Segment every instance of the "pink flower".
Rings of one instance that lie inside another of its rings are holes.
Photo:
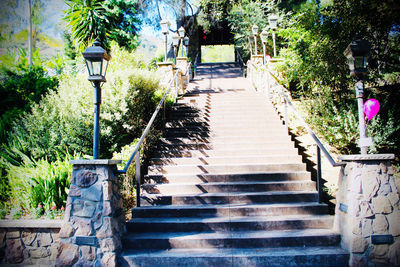
[[[61,211],[64,211],[65,209],[63,205],[61,208]]]
[[[40,204],[38,204],[38,208],[41,209],[44,207]]]
[[[53,206],[52,205],[51,210],[56,210],[56,208],[57,207]]]

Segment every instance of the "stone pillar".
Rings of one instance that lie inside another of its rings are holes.
[[[335,227],[341,233],[342,241],[342,246],[350,252],[350,266],[400,266],[400,212],[399,193],[400,183],[399,178],[395,178],[393,168],[390,161],[394,159],[394,155],[390,154],[383,154],[379,155],[352,155],[339,157],[340,160],[347,162],[346,166],[342,168],[339,179],[336,210]]]
[[[59,234],[60,243],[56,266],[117,266],[117,255],[121,248],[121,236],[126,231],[125,226],[125,218],[122,203],[122,199],[119,194],[119,185],[116,173],[117,167],[119,160],[72,160],[73,170],[64,221]]]
[[[189,71],[187,74],[186,72],[188,65],[188,58],[186,57],[177,57],[177,68],[180,70],[181,74],[179,81],[180,79],[179,91],[177,91],[181,94],[184,94],[186,90],[188,80],[187,77],[189,75]]]
[[[158,67],[158,71],[161,75],[162,78],[161,83],[166,86],[168,86],[169,83],[173,78],[175,74],[175,64],[172,62],[161,62],[157,63]]]
[[[251,55],[251,61],[254,65],[258,67],[262,67],[264,65],[263,62],[263,55]]]

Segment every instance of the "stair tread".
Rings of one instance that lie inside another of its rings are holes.
[[[171,197],[175,196],[186,197],[197,197],[202,196],[206,197],[217,196],[247,196],[268,195],[284,195],[311,194],[317,193],[317,191],[315,190],[311,191],[275,191],[253,192],[227,192],[211,193],[189,194],[184,194],[186,193],[178,194],[146,194],[147,196],[158,197]]]
[[[300,184],[307,183],[314,184],[316,183],[310,180],[296,180],[294,181],[247,181],[237,182],[235,181],[231,182],[227,181],[225,182],[215,182],[193,183],[186,182],[174,183],[146,183],[141,185],[144,186],[166,186],[164,187],[173,186],[179,186],[194,185],[199,186],[203,185],[212,186],[224,185],[228,186],[233,185],[264,185],[285,184]]]
[[[229,232],[223,231],[218,232],[214,231],[200,232],[162,232],[134,233],[128,233],[126,237],[130,239],[155,239],[153,240],[162,239],[229,239],[235,238],[239,239],[256,238],[282,238],[280,237],[292,238],[310,236],[336,236],[340,234],[330,229],[297,229],[295,230],[283,230],[261,231],[233,231]]]
[[[174,248],[166,250],[126,250],[123,254],[123,256],[134,256],[141,257],[139,256],[152,257],[187,257],[189,254],[192,257],[208,257],[211,255],[214,257],[239,256],[272,256],[291,255],[295,256],[310,255],[339,254],[348,255],[348,252],[341,248],[336,246],[332,247],[326,247],[314,246],[312,247],[288,247],[270,248],[266,247],[262,248],[236,248],[232,249],[226,248],[206,248],[196,249]]]
[[[226,176],[232,175],[239,176],[243,175],[244,176],[261,175],[280,174],[309,174],[309,172],[307,171],[267,171],[269,172],[263,171],[258,171],[260,172],[255,171],[250,173],[246,172],[229,173],[227,172],[215,173],[211,173],[191,174],[184,174],[180,173],[172,174],[149,174],[145,176],[162,176],[166,177],[173,176],[194,176],[199,177],[199,175],[206,176],[221,176],[228,175]]]
[[[248,216],[216,217],[175,217],[153,218],[134,218],[129,221],[131,223],[186,223],[219,223],[242,222],[265,222],[280,221],[315,220],[332,220],[334,216],[328,215],[301,215],[290,215],[268,216]]]
[[[328,205],[315,202],[297,202],[293,203],[287,202],[289,203],[268,203],[246,204],[214,204],[192,205],[174,205],[154,206],[150,206],[136,207],[133,209],[144,210],[156,210],[171,209],[175,210],[192,209],[212,209],[225,208],[229,209],[240,208],[274,208],[281,207],[279,208],[292,207],[298,207],[319,206],[324,207]]]

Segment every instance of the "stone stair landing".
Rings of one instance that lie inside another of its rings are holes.
[[[141,206],[132,210],[132,219],[127,225],[128,232],[123,241],[124,250],[121,265],[130,266],[347,266],[348,253],[340,248],[340,235],[333,230],[333,216],[328,215],[328,205],[319,203],[315,184],[300,157],[284,126],[263,94],[252,91],[244,78],[240,78],[238,70],[221,65],[201,66],[198,72],[201,79],[192,85],[187,94],[177,102],[166,125],[166,130],[152,159],[142,187]],[[229,73],[230,78],[220,78],[224,73]]]

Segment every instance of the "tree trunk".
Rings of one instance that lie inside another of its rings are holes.
[[[31,0],[28,0],[29,6],[28,13],[29,11],[29,28],[28,35],[29,33],[28,40],[28,54],[29,70],[33,69],[32,68],[33,60],[32,61],[33,48],[32,31],[32,13]]]

